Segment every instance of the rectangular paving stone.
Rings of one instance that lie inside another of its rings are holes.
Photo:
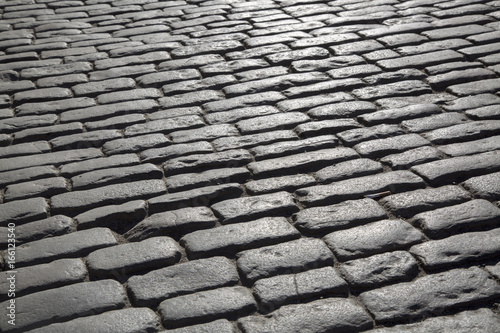
[[[40,89],[18,92],[13,95],[13,100],[16,104],[29,102],[44,101],[52,99],[60,99],[71,98],[73,95],[70,89],[57,87],[50,88],[40,88]]]
[[[194,260],[150,272],[144,275],[135,275],[130,278],[127,285],[132,297],[134,304],[138,306],[157,306],[162,300],[205,290],[234,285],[239,281],[238,273],[233,263],[228,259],[224,257],[213,257],[206,259]]]
[[[471,109],[477,108],[490,105],[500,104],[500,97],[490,93],[485,93],[487,94],[482,94],[464,97],[458,98],[447,102],[442,106],[444,110],[449,111],[465,111]]]
[[[412,167],[411,170],[415,172],[433,185],[439,184],[450,183],[454,181],[493,172],[500,170],[500,152],[498,151],[484,153],[466,156],[455,157],[447,159],[435,161]]]
[[[468,262],[472,262],[476,263],[480,261],[498,256],[500,250],[499,245],[500,229],[488,230],[490,231],[470,232],[461,234],[438,240],[433,240],[411,247],[410,252],[418,258],[426,269],[436,269],[453,265],[459,265]]]
[[[169,193],[177,192],[191,189],[203,186],[208,186],[231,182],[243,182],[249,178],[250,178],[250,172],[245,168],[238,167],[232,168],[209,169],[209,170],[197,173],[190,173],[171,176],[166,178],[166,182]]]
[[[97,70],[104,70],[119,66],[124,66],[146,64],[155,63],[159,63],[163,61],[170,60],[171,58],[168,52],[164,51],[158,51],[156,52],[151,52],[140,55],[124,56],[124,57],[105,59],[96,60],[94,63],[94,68]]]
[[[6,332],[18,330],[27,330],[60,321],[67,320],[82,316],[123,308],[127,301],[127,296],[125,290],[117,281],[111,280],[100,280],[102,281],[84,282],[48,290],[17,298],[15,304],[18,309],[23,309],[28,315],[16,317],[16,326],[11,326],[5,319],[0,325],[1,329]],[[9,310],[7,308],[9,301],[2,302],[2,311],[5,318]],[[43,303],[50,300],[51,307],[39,307]]]
[[[394,214],[405,218],[409,218],[419,213],[426,211],[462,203],[470,199],[471,195],[461,187],[453,185],[447,185],[443,187],[422,189],[401,193],[396,193],[381,199],[380,202],[387,210]]]
[[[227,111],[218,112],[205,115],[205,120],[210,124],[233,123],[244,119],[267,115],[279,113],[280,112],[276,107],[267,105],[261,106],[249,107]]]
[[[239,121],[236,125],[239,131],[243,134],[248,134],[267,131],[274,130],[278,130],[289,129],[294,127],[311,119],[303,113],[299,112],[288,112],[286,113],[280,113],[258,117],[253,118]]]
[[[477,329],[478,330],[485,333],[492,333],[496,331],[500,321],[499,317],[489,309],[485,308],[472,311],[465,311],[453,316],[444,316],[429,318],[421,322],[403,325],[397,325],[393,327],[381,328],[368,331],[370,333],[394,333],[404,331],[410,333],[440,331],[452,330],[457,333],[466,333]]]
[[[179,59],[166,61],[162,62],[157,66],[160,71],[171,70],[175,70],[184,68],[199,67],[204,66],[202,65],[207,65],[224,61],[224,59],[221,55],[217,54],[205,54],[207,55],[191,56],[186,62],[186,59]]]
[[[22,78],[30,79],[34,79],[52,76],[66,75],[69,74],[86,73],[92,71],[92,64],[88,62],[77,62],[69,64],[61,64],[43,67],[28,68],[22,69],[20,74]],[[53,51],[59,54],[58,56],[61,57],[61,50]]]
[[[385,98],[390,97],[420,95],[432,92],[431,88],[425,83],[421,81],[415,80],[408,80],[395,83],[391,83],[377,86],[372,86],[363,88],[355,89],[353,92],[355,96],[361,99],[371,100]]]
[[[496,226],[497,222],[500,217],[500,209],[488,201],[481,199],[477,199],[457,205],[445,207],[434,210],[421,213],[414,216],[412,220],[412,224],[420,228],[431,238],[442,238],[464,231],[471,231]]]
[[[322,169],[316,172],[315,176],[318,181],[324,184],[330,183],[336,181],[352,178],[370,175],[383,172],[383,167],[381,163],[365,158],[361,158],[339,163]]]
[[[6,226],[10,223],[20,224],[48,217],[49,208],[48,204],[44,198],[39,197],[23,200],[12,201],[6,203],[0,204],[0,225]]]
[[[308,116],[318,119],[330,119],[343,118],[356,117],[366,113],[371,113],[377,110],[376,106],[372,103],[364,101],[347,101],[347,102],[331,104],[330,103],[312,108],[307,112]]]
[[[182,173],[186,173],[207,168],[214,168],[227,167],[229,164],[233,167],[245,165],[252,160],[251,156],[246,150],[240,149],[230,150],[209,154],[200,154],[190,155],[183,157],[172,158],[165,163],[163,165],[166,175],[169,176]]]
[[[293,215],[294,222],[294,226],[302,232],[314,234],[318,233],[322,234],[334,231],[358,226],[363,224],[380,220],[388,217],[383,208],[372,199],[363,199],[359,200],[352,200],[329,206],[308,208]]]
[[[372,223],[344,230],[336,231],[325,236],[324,240],[339,260],[343,261],[355,259],[386,252],[404,249],[421,242],[425,240],[424,235],[418,230],[405,221],[399,220],[383,220],[381,221]]]
[[[114,168],[92,171],[88,173],[83,173],[71,178],[72,186],[72,190],[82,190],[127,181],[136,181],[146,179],[161,179],[163,176],[163,172],[157,166],[147,163],[144,164],[126,167],[121,167],[120,169]]]
[[[53,212],[74,215],[81,212],[86,209],[95,208],[99,206],[111,204],[118,204],[133,200],[149,198],[158,195],[164,194],[166,191],[165,183],[161,180],[144,180],[140,181],[104,186],[99,188],[80,191],[75,191],[56,195],[51,198],[51,208]]]
[[[292,192],[297,189],[302,187],[314,185],[316,182],[315,178],[309,175],[305,174],[299,174],[295,175],[292,175],[255,180],[250,181],[244,184],[248,193],[254,195],[270,193],[284,191]]]
[[[50,177],[52,178],[41,179],[35,180],[28,182],[13,184],[7,186],[4,191],[4,202],[16,200],[26,199],[32,197],[45,197],[47,198],[53,195],[60,194],[68,191],[68,185],[66,180],[62,177]]]
[[[281,75],[273,77],[257,79],[252,81],[239,83],[224,87],[223,90],[227,97],[231,97],[245,94],[256,93],[263,91],[276,89],[277,90],[281,90],[295,86],[299,86],[328,80],[328,76],[325,74],[317,72],[310,72],[308,73],[296,73]]]
[[[206,230],[195,231],[186,235],[180,239],[180,243],[186,250],[187,254],[190,259],[200,259],[198,258],[220,255],[232,256],[240,251],[258,247],[272,245],[280,242],[292,240],[300,237],[300,233],[288,223],[286,219],[282,217],[266,217],[254,221],[241,223],[232,224]]]
[[[117,241],[109,228],[93,228],[95,229],[79,231],[60,236],[51,237],[26,243],[16,248],[16,266],[19,267],[34,264],[44,263],[63,258],[76,257],[84,256],[97,249],[109,246],[116,245]],[[7,253],[4,253],[4,258],[7,258]]]
[[[19,245],[25,243],[52,236],[58,236],[71,233],[76,231],[76,223],[71,218],[61,215],[56,215],[44,219],[38,220],[20,225],[16,225],[16,243]],[[8,239],[5,236],[4,239],[0,240],[0,244],[7,246]],[[2,227],[5,231],[4,235],[7,235],[7,227]]]
[[[492,78],[493,79],[488,79],[472,82],[458,84],[447,87],[447,91],[455,95],[462,96],[466,96],[479,94],[490,93],[496,93],[500,88],[500,79]]]
[[[155,331],[160,325],[160,321],[158,315],[150,309],[146,308],[127,308],[125,309],[109,311],[101,314],[88,316],[74,319],[63,323],[57,323],[46,326],[30,331],[32,333],[48,333],[61,331],[76,332],[83,329],[87,332],[111,333],[117,331],[124,332]]]
[[[354,332],[363,331],[372,327],[373,323],[369,315],[361,306],[350,299],[338,298],[326,298],[302,304],[294,304],[284,306],[265,317],[261,316],[250,316],[239,319],[238,323],[244,333],[273,332],[271,333],[286,332],[295,333],[304,332],[308,330],[319,332],[323,331]]]
[[[83,125],[78,122],[73,122],[71,123],[54,125],[48,126],[28,128],[18,131],[14,133],[14,139],[16,143],[17,143],[35,140],[48,140],[62,136],[83,133]]]
[[[393,193],[404,192],[425,187],[424,181],[419,177],[408,171],[395,171],[345,180],[328,185],[321,185],[299,189],[295,193],[301,203],[307,207],[312,206],[340,203],[345,200],[350,200],[359,199],[364,196],[371,194],[389,191]]]
[[[205,90],[203,91],[198,91],[180,94],[160,98],[158,101],[161,106],[165,108],[185,107],[190,106],[198,106],[204,103],[208,103],[221,100],[224,98],[224,94],[222,92],[214,90]]]
[[[485,33],[490,32],[493,30],[487,27],[476,24],[470,24],[468,25],[463,25],[456,27],[449,27],[437,29],[433,29],[428,31],[422,32],[422,36],[423,35],[431,39],[438,40],[453,38],[465,37]]]
[[[292,195],[287,192],[283,191],[277,193],[246,197],[222,201],[213,205],[211,207],[217,215],[219,215],[222,219],[223,224],[239,222],[264,216],[277,215],[289,215],[297,211],[298,207],[296,206]]]
[[[309,172],[331,164],[356,158],[358,156],[354,150],[349,148],[335,148],[331,149],[325,149],[277,158],[248,163],[248,167],[255,176],[259,178],[268,176],[295,173],[307,170]]]
[[[245,95],[222,100],[218,101],[214,101],[203,104],[203,108],[207,113],[216,112],[228,111],[233,109],[263,105],[273,104],[279,101],[286,99],[284,95],[279,92],[261,92],[263,93]]]
[[[59,136],[49,141],[54,151],[61,150],[78,149],[95,147],[99,147],[106,141],[115,139],[122,138],[122,133],[118,130],[96,130],[87,132],[63,136]]]
[[[260,305],[265,311],[269,310],[273,310],[281,305],[291,303],[295,301],[321,295],[338,296],[346,296],[348,291],[347,284],[337,271],[332,267],[323,267],[325,268],[313,269],[308,271],[295,274],[280,275],[260,280],[255,283],[253,287],[253,291]]]
[[[365,59],[358,55],[338,55],[340,56],[335,56],[317,60],[299,60],[293,61],[291,67],[294,71],[298,72],[319,71],[326,71],[336,69],[363,64],[365,63]]]
[[[188,115],[186,116],[176,117],[167,119],[163,119],[150,121],[146,123],[132,125],[125,128],[124,134],[128,137],[146,134],[155,133],[159,133],[168,134],[174,131],[182,130],[187,129],[192,129],[203,126],[204,124],[202,120],[199,116],[195,115]]]
[[[63,123],[79,121],[92,121],[105,119],[114,116],[133,113],[139,113],[155,111],[158,107],[158,103],[153,100],[137,100],[133,101],[129,101],[103,105],[99,105],[87,108],[74,110],[65,111],[61,115],[60,121]]]
[[[470,141],[462,143],[452,143],[438,147],[439,150],[448,155],[453,157],[460,156],[469,155],[491,151],[500,149],[500,136],[494,136],[478,140]]]
[[[215,125],[211,125],[188,130],[175,131],[169,134],[173,142],[177,143],[177,142],[181,143],[188,142],[206,140],[213,140],[222,137],[235,136],[240,135],[238,131],[233,125],[229,124],[219,124]]]
[[[61,175],[69,178],[78,174],[79,174],[96,170],[117,167],[121,167],[134,165],[139,164],[139,160],[136,154],[123,154],[121,155],[114,155],[109,157],[95,158],[66,164],[61,167]]]
[[[130,138],[126,138],[109,141],[103,144],[102,148],[104,153],[107,155],[123,154],[127,153],[143,151],[149,149],[158,148],[170,145],[171,141],[164,135],[159,133],[158,134],[150,134],[142,135]]]
[[[362,289],[380,287],[391,283],[398,282],[408,281],[415,277],[419,271],[417,262],[415,258],[405,251],[395,251],[375,255],[361,259],[357,259],[346,262],[341,265],[340,270],[345,278],[353,288]]]
[[[93,227],[107,227],[120,233],[141,221],[147,216],[147,208],[146,201],[142,200],[136,200],[134,201],[129,201],[120,205],[112,205],[104,206],[92,209],[75,216],[74,220],[77,222],[79,230],[92,228]]]
[[[143,75],[136,78],[138,84],[144,87],[150,87],[159,88],[165,84],[179,82],[185,80],[193,79],[197,79],[201,78],[199,71],[195,69],[181,69],[177,70],[173,70],[163,71],[155,73]]]
[[[158,196],[148,200],[150,212],[157,212],[188,207],[207,206],[226,199],[238,197],[243,193],[243,191],[239,183],[228,183],[219,185],[207,186],[190,190],[167,194],[160,196]]]
[[[177,234],[182,234],[196,230],[214,227],[218,220],[210,209],[206,207],[189,207],[176,210],[172,210],[151,215],[142,220],[124,234],[125,238],[131,241],[140,241],[152,237]]]
[[[196,323],[202,321],[209,321],[226,317],[249,314],[256,309],[256,302],[248,288],[237,286],[235,287],[227,287],[213,290],[203,291],[189,295],[180,296],[163,301],[159,306],[159,310],[163,323],[167,326],[179,326],[191,323]]]
[[[470,110],[467,110],[465,114],[466,115],[470,118],[475,120],[492,119],[500,119],[499,112],[500,112],[498,106],[494,105],[490,105],[488,106],[482,107]]]
[[[217,151],[223,151],[231,149],[245,149],[257,146],[261,146],[265,144],[271,144],[275,142],[294,140],[299,139],[296,133],[290,130],[277,130],[275,131],[267,131],[260,133],[238,136],[231,136],[218,138],[212,141],[212,144]]]
[[[161,148],[149,149],[141,152],[140,157],[143,162],[160,162],[177,157],[190,154],[213,153],[213,148],[208,142],[204,141],[200,141],[198,142],[172,145],[167,147]]]
[[[55,124],[57,120],[57,116],[53,115],[42,115],[38,116],[32,116],[18,117],[8,118],[0,120],[0,133],[10,133],[23,130],[32,127],[38,127],[50,126]]]
[[[248,250],[238,253],[237,258],[237,262],[238,270],[248,282],[253,283],[257,280],[283,274],[297,273],[311,269],[327,266],[332,266],[333,260],[332,252],[328,248],[323,241],[316,239],[303,238],[296,240],[275,245]]]
[[[442,50],[444,51],[439,51],[409,56],[402,57],[395,59],[390,59],[377,61],[376,65],[384,69],[389,70],[395,70],[407,68],[421,68],[440,64],[444,62],[458,61],[463,60],[464,56],[456,51],[450,50]]]
[[[346,146],[353,146],[361,142],[368,141],[366,140],[380,139],[403,134],[405,133],[398,125],[392,125],[382,124],[376,126],[360,128],[352,129],[337,133],[337,135]]]
[[[360,116],[359,118],[364,124],[369,125],[373,125],[393,123],[398,123],[404,120],[421,117],[434,115],[442,112],[440,108],[437,105],[428,103],[430,104],[422,104],[410,105],[406,107],[402,108],[388,109],[368,113]]]
[[[425,276],[411,282],[397,284],[365,292],[360,295],[360,299],[374,316],[376,321],[382,323],[391,321],[392,322],[421,318],[431,313],[444,311],[450,309],[492,299],[499,296],[500,288],[496,282],[490,279],[486,272],[475,267],[468,269],[455,269],[441,273]]]
[[[204,43],[193,46],[185,46],[175,49],[170,52],[174,58],[181,58],[194,56],[204,54],[217,54],[222,52],[239,51],[244,49],[244,46],[239,41],[231,40],[225,41],[220,41],[212,43]]]
[[[67,285],[84,281],[88,274],[87,269],[84,263],[81,259],[60,259],[47,264],[38,265],[17,269],[15,275],[16,279],[15,288],[15,292],[17,297],[39,291],[61,287]],[[6,300],[9,292],[10,284],[10,274],[8,270],[0,273],[1,280],[0,281],[1,300]]]
[[[406,134],[383,139],[372,140],[363,142],[358,144],[353,147],[361,156],[372,158],[381,157],[389,154],[398,153],[410,149],[426,146],[431,144],[428,140],[417,134]]]
[[[76,98],[35,103],[26,103],[16,106],[15,110],[16,114],[20,116],[29,115],[46,114],[50,113],[51,114],[58,113],[72,109],[76,109],[94,106],[97,105],[93,98],[86,97],[82,97],[80,98]]]
[[[454,71],[442,74],[427,77],[427,80],[434,89],[438,90],[442,90],[449,86],[466,82],[476,81],[495,78],[496,74],[492,71],[487,69],[479,68],[472,68],[458,71]]]
[[[299,111],[307,111],[318,106],[354,100],[352,96],[344,92],[335,92],[337,93],[332,93],[320,95],[304,97],[300,98],[296,98],[289,100],[285,100],[277,103],[276,106],[284,112]]]
[[[427,146],[421,147],[405,151],[405,152],[388,155],[380,159],[380,163],[381,162],[388,165],[392,168],[397,170],[406,169],[418,164],[426,163],[432,161],[438,160],[442,157],[442,153],[437,149],[433,147]]]
[[[43,178],[54,177],[58,176],[58,171],[55,167],[51,166],[34,166],[36,167],[31,167],[9,171],[0,173],[0,186],[4,187],[10,184],[26,181],[34,180]]]
[[[294,87],[287,89],[282,93],[289,98],[293,98],[306,96],[311,95],[315,95],[319,93],[328,93],[334,91],[334,92],[345,91],[349,92],[353,89],[365,86],[365,83],[361,79],[355,78],[348,78],[342,79],[328,81],[312,84],[306,86]]]
[[[458,113],[438,113],[440,114],[431,115],[426,117],[413,119],[405,120],[401,122],[401,126],[406,130],[413,133],[420,133],[434,130],[439,128],[451,126],[460,124],[465,122],[469,119],[462,114]]]
[[[181,256],[179,245],[171,237],[154,237],[138,242],[126,243],[97,250],[89,254],[86,261],[90,274],[96,277],[106,277],[123,278],[135,272],[163,267],[175,264],[179,260]]]
[[[477,196],[489,200],[500,200],[500,184],[498,181],[500,174],[499,172],[491,173],[492,174],[483,175],[471,178],[462,184],[463,186]]]

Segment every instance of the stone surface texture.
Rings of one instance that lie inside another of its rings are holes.
[[[499,332],[500,321],[500,0],[0,0],[0,332],[181,333],[472,332]]]

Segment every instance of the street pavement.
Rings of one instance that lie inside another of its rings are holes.
[[[201,332],[233,333],[408,332],[499,333],[500,321],[500,1],[474,0],[252,0],[1,0],[0,7],[0,331],[40,333]]]

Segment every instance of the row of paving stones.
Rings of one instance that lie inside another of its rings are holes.
[[[249,332],[402,331],[496,331],[500,321],[494,305],[500,297],[499,241],[500,159],[498,1],[355,0],[317,1],[155,1],[151,0],[85,1],[16,0],[1,3],[0,42],[0,158],[0,232],[9,235],[14,222],[17,245],[14,266],[11,252],[3,250],[0,286],[3,318],[8,317],[12,285],[16,288],[16,327],[1,319],[2,331],[63,332],[71,331],[122,332]],[[0,239],[1,249],[8,249],[8,236]]]

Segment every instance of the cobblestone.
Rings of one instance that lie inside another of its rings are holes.
[[[481,198],[492,200],[500,200],[500,186],[496,180],[499,175],[499,172],[475,177],[469,179],[463,183],[463,186]]]
[[[312,171],[311,168],[313,166],[318,169],[327,165],[345,160],[353,159],[357,157],[357,155],[354,150],[347,148],[334,148],[332,149],[325,149],[279,158],[275,158],[262,161],[253,162],[249,163],[248,167],[255,177],[260,177],[288,173],[292,173],[299,172],[306,169]]]
[[[189,258],[196,259],[212,256],[221,255],[232,256],[240,251],[263,246],[272,245],[284,241],[288,241],[300,237],[300,233],[290,225],[285,218],[264,218],[253,221],[242,223],[238,223],[207,230],[196,231],[183,237],[180,242],[185,248]]]
[[[458,205],[441,208],[431,211],[421,213],[414,216],[411,223],[417,226],[425,232],[429,237],[436,238],[441,238],[447,236],[452,235],[461,231],[471,231],[480,229],[486,227],[494,227],[496,221],[500,215],[500,209],[484,199],[478,199],[463,203]]]
[[[297,300],[304,299],[315,296],[324,295],[347,296],[347,284],[333,267],[323,267],[325,268],[313,269],[305,272],[294,274],[281,275],[269,278],[259,280],[253,285],[254,294],[263,309],[274,309],[281,305],[290,303]]]
[[[52,323],[55,316],[58,321],[72,319],[83,314],[101,313],[105,311],[118,309],[124,307],[127,297],[124,288],[117,282],[113,280],[103,280],[92,282],[85,282],[44,291],[21,297],[16,300],[21,308],[25,309],[33,315],[17,319],[15,329],[29,329]],[[53,306],[44,308],[41,312],[38,305],[49,298]],[[5,320],[2,324],[2,330],[12,331],[13,326],[8,326]],[[7,301],[3,303],[3,309],[7,309]],[[6,316],[7,310],[3,310]]]
[[[368,159],[361,158],[339,163],[322,169],[316,172],[315,175],[318,180],[323,183],[329,183],[346,179],[370,175],[378,173],[384,171],[381,163]]]
[[[97,250],[89,254],[87,258],[87,264],[90,274],[94,276],[105,277],[123,277],[133,272],[158,268],[174,264],[180,259],[180,249],[178,245],[172,238],[166,237],[149,238],[140,242],[128,243]]]
[[[24,266],[36,263],[38,264],[52,261],[56,259],[78,257],[89,253],[97,249],[118,244],[117,240],[110,230],[106,228],[95,228],[93,229],[74,232],[69,234],[60,236],[47,238],[24,244],[16,248],[16,262],[17,266]],[[4,252],[4,257],[7,255]]]
[[[332,204],[339,203],[345,200],[350,200],[357,199],[367,195],[386,191],[397,192],[402,192],[425,187],[422,179],[409,171],[395,171],[390,172],[340,181],[327,185],[322,185],[300,189],[295,192],[300,202],[306,206]]]
[[[329,206],[308,208],[301,211],[294,215],[294,226],[301,231],[309,233],[324,233],[356,226],[366,223],[383,219],[387,217],[385,212],[373,199],[363,199],[361,200],[346,201],[339,204]]]
[[[82,328],[88,332],[93,332],[110,333],[116,330],[123,332],[127,332],[152,331],[157,330],[160,326],[160,321],[158,317],[152,310],[145,308],[125,308],[127,309],[109,311],[99,315],[95,315],[79,318],[62,323],[58,323],[30,331],[32,333],[48,333],[58,331],[77,331]]]
[[[132,296],[133,301],[139,306],[143,306],[153,304],[158,305],[161,301],[165,299],[193,293],[204,290],[218,288],[233,285],[238,282],[238,273],[235,266],[226,257],[212,257],[212,258],[196,260],[164,268],[150,272],[144,275],[131,277],[128,282],[128,288]]]
[[[338,259],[342,261],[364,257],[375,254],[407,248],[414,244],[424,241],[424,235],[419,231],[406,222],[401,220],[383,220],[381,221],[372,223],[345,230],[336,231],[327,235],[324,239],[327,244],[335,254]]]
[[[468,178],[476,175],[498,171],[498,161],[499,155],[498,151],[484,153],[473,155],[456,157],[448,159],[435,161],[412,167],[411,169],[432,184],[437,184],[450,183],[458,179]]]
[[[399,332],[403,330],[409,332],[427,331],[428,332],[437,332],[447,330],[452,330],[458,333],[464,333],[469,332],[474,329],[478,329],[483,332],[487,333],[494,332],[499,321],[498,318],[491,310],[485,308],[473,311],[465,311],[453,316],[444,316],[427,319],[419,323],[403,325],[398,325],[393,327],[376,329],[368,332],[373,333],[392,333]]]
[[[455,264],[462,264],[468,261],[472,261],[476,262],[493,257],[497,254],[499,250],[497,245],[499,234],[498,228],[487,232],[470,232],[452,236],[439,240],[433,240],[414,246],[410,250],[422,263],[428,269],[434,269]]]
[[[240,273],[244,276],[246,280],[252,283],[260,279],[274,276],[285,273],[296,273],[310,269],[333,265],[333,255],[326,245],[321,240],[301,238],[300,239],[276,245],[268,246],[241,252],[237,255],[237,263]]]
[[[1,301],[11,302],[11,271],[16,271],[16,326],[11,324],[12,310],[3,302],[0,331],[63,332],[292,332],[497,331],[498,269],[499,170],[498,166],[500,106],[499,6],[497,1],[361,0],[173,0],[91,0],[14,0],[0,3],[0,235]],[[124,298],[115,302],[99,286],[106,278]],[[158,240],[166,241],[168,253],[152,246]],[[324,242],[338,234],[344,245]],[[12,233],[16,240],[16,263],[12,258]]]
[[[76,216],[75,219],[77,221],[79,229],[87,229],[93,227],[108,227],[114,230],[121,230],[129,228],[145,218],[147,214],[146,202],[142,200],[138,200],[134,201],[130,201],[120,205],[112,205],[95,208],[87,211]]]
[[[16,286],[16,293],[20,296],[48,289],[51,289],[67,285],[84,281],[87,275],[87,270],[84,262],[80,259],[60,259],[47,264],[37,265],[18,269],[17,273],[20,278]],[[8,272],[1,272],[2,282],[0,285],[0,290],[2,290],[2,301],[7,298],[9,287]]]
[[[363,289],[372,288],[398,282],[408,281],[415,277],[418,273],[418,265],[416,260],[407,251],[394,251],[354,260],[343,263],[340,269],[346,279],[354,288]]]
[[[328,298],[303,304],[296,304],[284,306],[271,314],[269,317],[256,317],[252,316],[243,318],[239,320],[239,324],[245,333],[269,332],[275,333],[284,331],[294,333],[302,332],[307,329],[318,331],[332,330],[345,331],[356,331],[368,329],[372,327],[371,319],[364,309],[353,301],[348,299]],[[331,318],[337,318],[333,322]]]
[[[369,310],[374,316],[376,321],[382,322],[393,321],[400,321],[412,318],[420,318],[429,313],[439,313],[447,309],[497,297],[499,290],[498,286],[493,280],[489,279],[487,273],[477,268],[469,269],[455,269],[445,272],[422,277],[411,283],[402,283],[362,293],[360,297]]]

